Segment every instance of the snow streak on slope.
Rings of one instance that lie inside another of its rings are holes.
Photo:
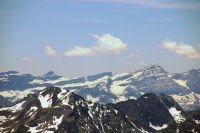
[[[178,123],[182,122],[186,119],[182,117],[181,112],[182,111],[178,111],[175,107],[171,107],[169,110],[170,114],[174,117],[174,120]]]
[[[176,102],[178,102],[181,107],[187,110],[189,110],[193,109],[192,106],[200,107],[200,94],[195,93],[193,92],[188,93],[190,94],[182,95],[171,95]]]
[[[160,127],[161,126],[155,126],[151,124],[153,123],[149,122],[149,127],[150,127],[156,130],[161,130],[167,128],[168,126],[169,125],[165,124]]]
[[[176,83],[182,86],[188,88],[186,89],[190,89],[187,85],[187,80],[182,80],[178,79],[180,80],[174,79],[173,79]]]
[[[45,96],[39,95],[38,98],[40,101],[42,107],[45,108],[51,107],[52,101],[52,100],[49,94],[48,94]]]
[[[112,93],[118,95],[123,94],[124,90],[129,86],[127,85],[121,85],[124,84],[129,83],[129,81],[113,81],[113,82],[110,89]]]

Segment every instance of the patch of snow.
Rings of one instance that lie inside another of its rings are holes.
[[[136,100],[137,98],[133,96],[130,96],[129,99],[133,99]]]
[[[146,131],[142,128],[140,130],[134,123],[130,121],[131,124],[138,130],[143,133],[150,133]]]
[[[142,72],[138,72],[134,74],[133,77],[134,78],[136,78],[142,74]]]
[[[32,106],[30,110],[33,110],[35,111],[39,108],[35,106],[34,106],[33,107]]]
[[[124,80],[122,81],[113,81],[112,86],[111,84],[110,91],[114,94],[119,95],[123,93],[128,86],[129,85],[124,86],[120,86],[121,84],[125,84],[131,82],[129,81]]]
[[[111,79],[114,80],[119,78],[130,74],[131,73],[121,73],[113,75]]]
[[[16,73],[9,73],[9,77],[11,75],[19,75],[23,76],[25,75],[18,72]]]
[[[31,107],[29,111],[26,113],[30,115],[28,116],[31,116],[35,113],[33,112],[37,110],[37,108],[38,107],[35,106]],[[32,111],[32,112],[31,113],[31,111]]]
[[[87,95],[86,98],[88,101],[95,102],[99,101],[99,97],[97,97],[95,98],[90,95]]]
[[[89,110],[88,112],[89,116],[93,119],[93,116],[91,112]]]
[[[158,126],[154,126],[150,121],[149,123],[149,127],[150,127],[156,130],[161,130],[167,128],[169,126],[167,124],[163,124],[160,128],[159,124]]]
[[[0,116],[0,123],[5,121],[5,120],[8,118],[4,116]]]
[[[169,78],[173,76],[173,74],[168,74],[168,76]]]
[[[200,124],[200,120],[194,120],[194,121],[196,124]]]
[[[69,88],[72,87],[74,88],[75,87],[86,86],[91,87],[95,87],[97,83],[103,83],[101,82],[106,83],[107,83],[107,79],[110,78],[108,76],[104,76],[104,77],[98,79],[94,81],[86,81],[82,83],[83,82],[79,83],[75,83],[67,84],[60,86],[57,87]]]
[[[67,92],[65,89],[61,89],[61,91],[57,96],[60,101],[61,99],[61,101],[63,105],[67,105],[71,107],[73,110],[73,106],[69,104],[69,97],[71,93],[71,91]]]
[[[29,127],[29,131],[32,133],[42,132],[44,130],[40,129],[38,130],[37,128],[41,126],[42,124],[37,125],[39,126],[33,127]]]
[[[200,94],[195,93],[193,92],[188,93],[190,94],[182,95],[183,96],[177,95],[169,95],[172,96],[175,101],[182,107],[184,107],[186,105],[192,105],[196,104],[196,105],[200,106]]]
[[[118,111],[114,109],[114,110],[117,115]]]
[[[124,96],[119,96],[118,99],[118,101],[126,101],[128,99]]]
[[[45,88],[46,87],[36,87],[34,88],[30,88],[23,91],[15,90],[4,91],[0,92],[0,96],[1,95],[4,97],[14,98],[10,101],[14,102],[18,100],[22,99],[28,95],[29,94],[33,94],[34,93],[33,90],[41,90]]]
[[[11,110],[13,112],[19,111],[23,109],[22,105],[26,102],[24,101],[21,102],[11,107],[0,108],[0,111],[5,110]]]
[[[171,115],[172,117],[173,115],[174,120],[178,123],[182,122],[186,119],[184,118],[183,117],[181,114],[181,111],[178,111],[175,107],[171,107],[170,109],[169,107],[169,111]]]
[[[57,116],[53,116],[53,125],[52,123],[49,127],[48,125],[48,128],[55,128],[57,130],[58,129],[58,125],[61,123],[64,116],[63,114],[62,116],[59,117],[61,118],[57,118]]]
[[[8,78],[0,78],[0,80],[5,82],[9,81]]]
[[[176,83],[188,89],[190,89],[187,85],[187,80],[182,80],[178,79],[180,80],[174,79],[173,79]]]
[[[146,93],[140,91],[140,94],[143,95]]]
[[[51,107],[52,103],[52,99],[50,99],[50,95],[48,94],[45,96],[39,95],[38,98],[40,101],[42,108],[46,108]]]
[[[30,84],[44,84],[44,81],[39,79],[35,79],[32,81],[28,83]]]
[[[55,80],[49,80],[44,83],[46,83],[55,84],[62,81],[67,81],[71,79],[65,77],[61,77]]]

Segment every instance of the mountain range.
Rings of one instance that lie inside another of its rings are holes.
[[[61,76],[56,75],[53,71],[51,71],[41,76],[34,76],[30,74],[22,74],[16,71],[2,72],[0,74],[0,107],[9,106],[30,94],[38,92],[44,88],[49,86],[53,86],[60,87],[64,89],[69,90],[81,96],[86,99],[86,100],[103,104],[111,103],[115,103],[132,99],[137,99],[144,94],[148,93],[163,94],[171,96],[184,110],[192,110],[200,108],[200,69],[192,69],[186,72],[182,73],[170,73],[164,70],[160,65],[150,64],[139,68],[131,72],[115,74],[111,72],[106,72],[98,74],[85,77],[68,78]]]
[[[190,111],[185,111],[175,102],[171,96],[163,95],[157,95],[153,93],[148,93],[143,95],[136,100],[132,99],[126,101],[103,105],[98,103],[94,103],[86,100],[82,97],[73,93],[74,92],[61,88],[51,86],[33,94],[29,94],[14,105],[10,107],[6,107],[0,108],[0,132],[4,133],[8,132],[25,133],[38,133],[42,132],[55,133],[126,133],[167,133],[179,132],[178,133],[200,132],[200,110]]]

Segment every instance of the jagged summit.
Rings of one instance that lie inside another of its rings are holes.
[[[30,94],[12,107],[6,107],[0,109],[0,132],[15,132],[24,133],[29,132],[34,133],[47,132],[56,133],[60,132],[79,133],[83,133],[87,132],[92,133],[108,133],[106,132],[115,133],[145,133],[152,132],[157,133],[174,132],[178,130],[183,131],[189,131],[190,129],[198,132],[198,121],[200,120],[198,116],[198,112],[195,112],[195,116],[191,115],[189,116],[183,115],[182,110],[177,108],[175,102],[171,97],[164,95],[156,95],[152,93],[145,94],[136,100],[130,100],[113,104],[103,105],[96,103],[92,103],[77,95],[70,91],[68,91],[62,88],[50,86],[44,89],[39,92],[34,94]],[[188,125],[187,124],[188,119],[190,122],[191,128],[183,129],[180,127],[184,124]]]
[[[149,64],[141,66],[135,71],[139,71],[148,72],[150,71],[154,73],[152,74],[161,73],[167,73],[162,67],[156,64]]]
[[[42,76],[44,76],[48,77],[57,76],[54,71],[51,71],[47,72],[47,73]]]
[[[134,125],[129,122],[123,114],[116,110],[110,107],[86,101],[86,100],[79,96],[69,91],[56,87],[50,86],[36,94],[30,94],[19,102],[19,103],[11,107],[3,108],[0,109],[0,115],[1,117],[0,122],[0,126],[1,132],[21,132],[19,133],[30,132],[34,133],[41,132],[66,132],[73,133],[78,132],[82,133],[87,132],[95,132],[99,133],[104,132],[128,132],[132,133],[139,132]]]
[[[50,71],[48,72],[40,77],[39,76],[40,79],[49,80],[55,80],[63,76],[58,76],[54,71]]]

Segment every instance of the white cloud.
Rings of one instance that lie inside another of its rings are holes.
[[[182,43],[182,42],[178,44],[177,42],[168,40],[169,39],[165,39],[163,42],[162,47],[167,49],[173,52],[178,55],[184,55],[189,59],[200,59],[200,53],[198,53],[194,47],[190,45]]]
[[[93,47],[94,51],[101,52],[101,53],[116,54],[120,54],[120,52],[126,50],[127,44],[123,42],[122,41],[120,38],[115,37],[112,35],[108,33],[104,34],[101,36],[93,34],[90,35],[96,39],[96,45]]]
[[[75,48],[69,51],[64,53],[64,56],[92,56],[96,55],[95,51],[90,48],[88,48],[76,46]]]
[[[34,61],[34,59],[30,57],[22,57],[21,60],[26,61]]]
[[[120,54],[120,52],[126,50],[127,44],[123,42],[120,39],[120,38],[115,37],[108,33],[107,33],[100,36],[94,34],[90,34],[91,36],[95,38],[96,42],[94,46],[89,48],[85,47],[75,46],[72,50],[68,51],[63,54],[65,56],[94,56],[100,53],[112,54],[117,55],[115,54]]]
[[[140,55],[135,54],[131,54],[125,57],[128,58],[142,58],[142,56]]]
[[[59,54],[52,48],[48,45],[46,46],[45,47],[45,53],[49,56],[57,57]]]

